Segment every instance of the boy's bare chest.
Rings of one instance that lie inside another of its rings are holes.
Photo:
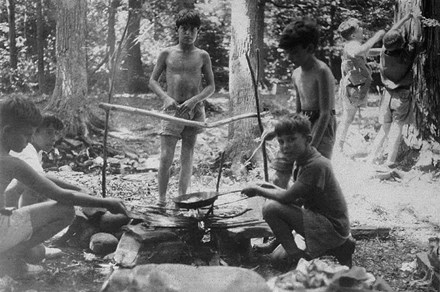
[[[185,53],[173,53],[168,56],[167,62],[167,69],[175,73],[183,72],[187,72],[200,71],[202,67],[203,63],[201,58],[199,54],[193,53],[183,54]]]

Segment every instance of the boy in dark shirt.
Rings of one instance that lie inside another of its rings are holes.
[[[282,154],[295,162],[295,170],[293,174],[294,183],[287,190],[273,185],[267,184],[262,186],[254,185],[244,188],[241,192],[249,196],[261,196],[267,199],[263,207],[263,217],[271,228],[276,238],[281,244],[271,255],[273,260],[277,264],[286,260],[289,264],[296,261],[300,258],[314,258],[330,252],[335,255],[341,263],[350,266],[352,254],[354,250],[354,243],[350,237],[350,227],[346,202],[341,189],[334,175],[330,160],[322,156],[311,144],[312,137],[310,120],[302,114],[294,114],[283,119],[275,125],[275,133]],[[306,245],[306,251],[299,249],[294,240],[292,231],[304,237]]]

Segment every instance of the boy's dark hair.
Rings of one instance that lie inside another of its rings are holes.
[[[396,30],[391,30],[385,34],[383,38],[383,44],[385,49],[388,50],[394,50],[402,48],[403,45],[405,41],[400,31]]]
[[[10,97],[0,102],[0,125],[2,126],[9,125],[14,126],[18,126],[29,125],[33,127],[38,127],[42,121],[42,117],[40,111],[32,101],[28,99],[21,97]]]
[[[38,128],[46,128],[51,126],[52,125],[55,130],[59,131],[63,129],[64,127],[64,126],[63,122],[59,118],[52,114],[44,114],[41,122]]]
[[[319,39],[319,29],[317,23],[313,20],[308,18],[304,18],[292,22],[285,27],[281,35],[279,43],[279,48],[286,50],[295,46],[300,45],[304,48],[308,46],[309,44],[313,44],[316,49]]]
[[[286,135],[292,135],[295,133],[299,133],[307,136],[311,134],[311,123],[308,117],[302,114],[294,113],[296,114],[290,114],[284,117],[278,121],[275,125],[274,131],[277,136]]]
[[[360,21],[358,19],[354,18],[349,18],[349,19],[341,23],[338,28],[338,31],[342,37],[343,38],[346,40],[350,40],[350,37],[360,25]]]
[[[201,22],[199,14],[194,10],[182,9],[184,10],[179,11],[176,21],[176,26],[177,30],[180,26],[187,26],[191,27],[200,28],[201,24]]]

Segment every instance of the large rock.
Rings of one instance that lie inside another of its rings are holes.
[[[89,247],[95,254],[104,255],[111,253],[115,251],[118,244],[118,239],[113,235],[108,233],[104,233],[100,232],[93,235],[90,240],[90,244]]]
[[[107,211],[101,217],[99,223],[100,230],[103,232],[114,233],[120,231],[121,227],[129,223],[130,219],[129,217],[123,214],[114,214]]]
[[[139,292],[143,291],[156,292],[197,292],[201,291],[218,292],[269,292],[271,291],[262,277],[255,272],[247,269],[235,267],[223,267],[219,266],[209,267],[200,267],[178,264],[163,264],[159,265],[151,264],[134,267],[134,269],[121,269],[113,272],[103,285],[101,292]]]

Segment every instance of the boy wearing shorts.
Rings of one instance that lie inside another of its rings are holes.
[[[398,22],[387,32],[383,38],[383,45],[380,55],[380,72],[382,81],[386,90],[385,95],[380,110],[380,121],[382,125],[373,143],[372,150],[366,160],[371,163],[375,160],[386,138],[388,138],[387,155],[386,165],[391,166],[395,165],[401,140],[403,126],[411,121],[413,110],[413,99],[411,95],[411,86],[413,79],[413,73],[412,68],[416,55],[417,45],[420,40],[421,26],[418,18],[414,18],[412,13],[409,13]],[[400,29],[410,19],[414,20],[412,27],[414,31],[411,38],[406,42],[403,33]]]
[[[275,124],[275,134],[279,144],[279,151],[286,157],[296,162],[296,167],[293,176],[293,184],[287,189],[268,184],[262,185],[253,185],[245,188],[241,191],[248,196],[260,196],[267,199],[262,210],[264,219],[268,223],[276,238],[281,243],[270,256],[274,264],[281,267],[288,266],[302,258],[309,260],[325,254],[334,254],[341,264],[350,266],[355,244],[354,240],[350,237],[350,227],[347,206],[343,193],[334,175],[330,160],[322,156],[312,145],[311,124],[307,117],[301,114],[294,114],[284,118]],[[304,237],[307,249],[302,250],[296,245],[292,231]]]
[[[165,113],[181,118],[197,121],[205,121],[204,105],[202,101],[214,93],[215,87],[214,79],[210,57],[207,52],[196,47],[194,43],[197,37],[201,23],[199,15],[194,10],[181,10],[177,17],[176,24],[179,40],[177,45],[165,49],[160,53],[149,82],[150,89],[164,101],[164,109]],[[189,127],[165,121],[162,124],[160,164],[158,174],[159,196],[159,205],[164,206],[166,202],[166,195],[170,174],[170,168],[173,161],[175,149],[178,140],[182,138],[181,159],[178,195],[185,194],[190,183],[192,172],[194,147],[196,142],[197,135],[201,132],[201,128]],[[165,73],[166,81],[166,91],[160,86],[159,79],[162,73]],[[202,75],[205,79],[206,86],[202,89]]]
[[[386,31],[380,30],[369,40],[362,44],[363,38],[363,29],[360,25],[360,21],[354,18],[351,18],[340,24],[338,30],[345,42],[341,57],[341,70],[342,76],[340,81],[339,94],[342,99],[343,112],[342,121],[342,130],[339,137],[338,148],[342,151],[349,127],[353,121],[358,108],[366,106],[367,100],[367,94],[372,82],[371,71],[367,64],[367,56],[379,55],[378,51],[371,50],[372,46],[376,43],[381,40]]]

